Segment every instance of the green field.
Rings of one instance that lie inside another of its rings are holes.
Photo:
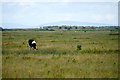
[[[2,77],[5,78],[118,78],[118,51],[119,53],[118,46],[118,35],[114,34],[112,35],[111,36],[109,31],[89,31],[85,32],[81,31],[66,31],[63,30],[59,31],[3,31],[2,34],[2,67]],[[36,40],[38,49],[37,51],[30,51],[27,46],[27,43],[28,39],[32,39]],[[76,46],[81,45],[81,50],[78,50]]]

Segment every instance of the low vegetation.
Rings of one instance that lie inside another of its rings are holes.
[[[3,39],[2,42],[3,46],[2,57],[2,66],[3,64],[2,73],[2,77],[5,78],[117,78],[118,76],[118,51],[119,53],[118,46],[118,35],[109,35],[111,31],[86,31],[88,32],[81,31],[77,31],[71,30],[73,31],[67,31],[61,30],[59,31],[3,31],[2,35]],[[36,51],[30,51],[27,46],[27,40],[29,39],[34,39],[37,43],[38,50]]]

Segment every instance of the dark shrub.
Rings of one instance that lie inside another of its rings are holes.
[[[56,31],[54,29],[50,29],[49,31]]]
[[[77,50],[81,50],[81,45],[77,45]]]

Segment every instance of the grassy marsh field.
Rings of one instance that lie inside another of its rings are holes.
[[[3,65],[2,72],[2,77],[5,78],[117,78],[118,76],[118,51],[119,53],[118,46],[118,35],[110,35],[110,31],[89,31],[85,32],[81,31],[3,31],[2,34],[2,67]],[[30,51],[27,46],[27,41],[28,39],[32,39],[36,40],[38,49],[37,51]],[[77,50],[77,45],[81,45],[81,50]]]

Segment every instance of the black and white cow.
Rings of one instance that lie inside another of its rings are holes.
[[[37,50],[36,44],[35,40],[28,40],[28,45],[31,51],[31,49]]]

